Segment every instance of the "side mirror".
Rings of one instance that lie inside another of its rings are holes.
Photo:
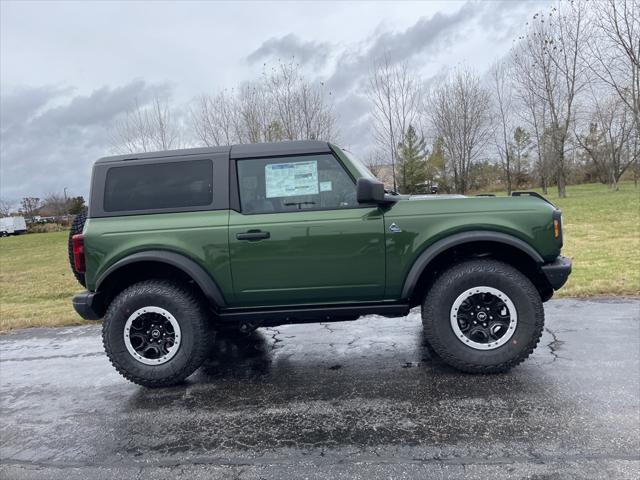
[[[378,204],[385,203],[385,198],[384,185],[383,183],[373,179],[364,177],[357,180],[357,199],[358,203],[373,203]]]

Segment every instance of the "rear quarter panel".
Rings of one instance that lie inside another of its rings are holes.
[[[154,214],[99,218],[89,218],[85,224],[84,235],[86,262],[86,277],[88,290],[95,290],[96,282],[109,267],[119,260],[137,252],[152,250],[167,250],[182,254],[200,264],[215,280],[225,297],[229,298],[232,292],[229,260],[228,231],[229,211],[202,211],[193,212]]]

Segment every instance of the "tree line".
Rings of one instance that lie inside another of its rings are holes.
[[[372,67],[369,89],[378,149],[392,161],[392,182],[405,192],[412,193],[427,184],[437,183],[447,191],[462,193],[483,188],[498,180],[507,191],[524,186],[540,186],[545,192],[554,184],[560,197],[565,196],[567,182],[600,181],[615,188],[622,175],[632,168],[637,182],[640,133],[640,2],[636,0],[608,0],[589,2],[575,0],[535,14],[507,55],[495,62],[484,77],[465,66],[454,68],[432,88],[425,86],[408,63],[398,64],[385,56]],[[423,137],[434,138],[431,150],[413,139],[417,128]],[[382,155],[378,152],[371,156],[368,163],[375,169],[380,169]],[[406,177],[405,162],[411,163],[410,171],[420,171],[419,177]],[[415,169],[416,157],[423,166]]]
[[[554,185],[561,197],[566,195],[566,184],[599,180],[615,188],[623,175],[631,170],[637,182],[640,145],[640,0],[603,0],[598,2],[567,1],[533,15],[505,57],[497,59],[483,75],[466,66],[459,66],[426,83],[417,67],[408,62],[397,62],[384,52],[372,63],[366,92],[371,109],[370,118],[375,144],[365,160],[371,170],[393,189],[405,193],[425,192],[436,185],[441,191],[463,193],[494,187],[511,190],[539,185],[545,192]],[[178,122],[168,100],[156,97],[150,105],[135,105],[114,127],[112,137],[113,150],[122,153],[180,148],[186,144],[181,126],[185,126],[200,145],[210,146],[271,141],[309,139],[337,140],[338,124],[331,94],[323,83],[311,82],[293,61],[265,70],[258,79],[241,84],[238,88],[201,96],[189,106],[187,118]]]
[[[69,216],[73,216],[79,214],[86,207],[84,197],[80,196],[67,196],[66,194],[54,193],[50,193],[45,198],[33,197],[23,197],[17,209],[11,203],[4,200],[0,200],[0,216],[4,217],[16,214],[26,217],[27,222],[35,221],[36,217],[46,217],[59,222],[67,222]]]
[[[205,146],[217,146],[241,143],[252,143],[307,139],[317,139],[332,140],[336,138],[336,118],[329,92],[322,83],[314,84],[305,78],[298,64],[292,61],[287,63],[281,62],[276,66],[264,71],[258,79],[241,84],[237,89],[223,90],[212,95],[204,94],[199,97],[189,106],[186,125],[198,144]],[[115,153],[129,153],[172,149],[184,146],[187,142],[174,113],[171,108],[168,99],[156,96],[149,106],[141,106],[136,103],[114,126],[111,137],[111,143]]]

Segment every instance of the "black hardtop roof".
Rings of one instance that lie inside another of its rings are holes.
[[[228,153],[231,159],[263,157],[316,153],[327,153],[332,152],[329,145],[326,141],[312,140],[305,140],[303,141],[290,141],[266,143],[249,144],[215,147],[194,148],[141,153],[128,154],[104,157],[99,159],[94,163],[98,164],[134,160],[149,159],[208,154],[223,154]]]

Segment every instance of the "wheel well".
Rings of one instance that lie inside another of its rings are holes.
[[[199,285],[189,275],[179,268],[167,263],[156,261],[140,261],[124,265],[111,273],[102,281],[99,288],[101,295],[101,302],[105,310],[113,299],[121,292],[130,286],[141,281],[148,280],[169,280],[186,285],[209,304],[204,293]]]
[[[440,253],[427,264],[419,277],[410,299],[410,306],[413,307],[421,304],[425,296],[439,275],[445,270],[455,264],[471,258],[487,257],[499,260],[512,266],[529,278],[538,290],[543,301],[548,300],[553,294],[553,289],[540,270],[539,266],[531,256],[516,247],[501,242],[483,241],[475,241],[454,246]]]

